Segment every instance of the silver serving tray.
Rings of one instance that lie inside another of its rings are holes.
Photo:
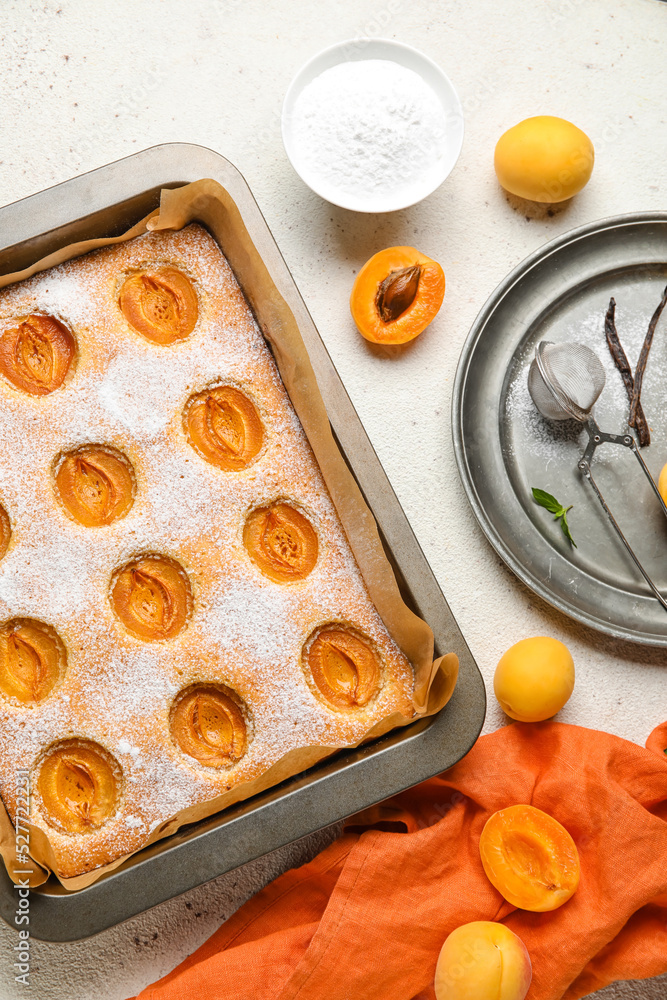
[[[30,895],[30,935],[54,942],[80,940],[350,815],[450,767],[470,750],[482,727],[486,701],[482,678],[458,627],[246,182],[231,163],[211,150],[190,144],[168,144],[148,149],[0,209],[0,273],[11,273],[74,241],[120,234],[158,206],[161,187],[176,187],[207,176],[220,182],[233,197],[249,234],[280,293],[295,316],[313,364],[336,439],[375,516],[388,555],[395,569],[405,601],[431,625],[439,652],[455,651],[460,659],[459,681],[450,703],[437,715],[414,723],[361,748],[342,752],[307,772],[148,847],[91,886],[68,894],[53,877]],[[4,868],[0,865],[0,916],[13,927],[17,896]],[[262,326],[262,303],[248,286],[242,286]],[[224,248],[234,269],[233,248]]]
[[[604,334],[604,318],[611,295],[616,299],[616,326],[633,370],[651,316],[667,282],[667,213],[655,212],[609,218],[572,231],[545,245],[520,264],[495,290],[476,319],[464,347],[456,374],[453,401],[453,437],[458,466],[468,498],[487,539],[515,574],[545,600],[577,620],[615,637],[657,646],[667,646],[667,614],[650,592],[610,525],[591,489],[576,468],[588,436],[578,422],[551,423],[538,415],[527,392],[527,370],[539,340],[583,342],[595,350],[606,367],[607,383],[593,414],[604,431],[624,433],[627,426],[628,406],[620,376],[611,361]],[[627,537],[662,593],[667,593],[667,520],[631,452],[606,444],[597,451],[591,470]],[[641,452],[656,480],[667,459],[667,312],[657,328],[644,380],[642,400],[653,442]],[[578,548],[571,547],[549,513],[532,502],[531,487],[546,489],[566,505],[575,505],[568,518]]]

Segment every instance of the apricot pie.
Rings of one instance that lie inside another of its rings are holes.
[[[65,878],[91,871],[138,849],[175,816],[256,778],[296,747],[354,745],[377,722],[395,711],[412,716],[413,671],[372,605],[330,496],[270,353],[226,260],[211,236],[199,225],[148,235],[82,257],[0,291],[0,793],[12,818],[16,812],[16,772],[28,768],[31,778],[31,823],[48,837],[58,875]]]

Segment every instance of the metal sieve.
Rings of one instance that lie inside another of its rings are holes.
[[[661,605],[667,610],[667,601],[661,594],[638,558],[614,517],[593,477],[590,467],[596,448],[603,443],[617,444],[630,449],[634,454],[660,503],[666,517],[667,507],[639,451],[634,437],[630,434],[612,434],[601,431],[591,414],[592,408],[602,392],[606,380],[603,366],[596,353],[585,345],[574,342],[554,343],[543,341],[538,344],[528,375],[528,388],[534,404],[543,416],[551,420],[575,419],[585,424],[589,439],[578,467],[592,487],[611,524],[637,567]]]

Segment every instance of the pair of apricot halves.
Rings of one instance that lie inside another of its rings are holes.
[[[362,336],[368,341],[379,344],[394,345],[404,344],[414,339],[431,323],[441,306],[445,291],[445,277],[442,267],[435,261],[409,246],[399,246],[386,249],[374,255],[361,269],[354,283],[350,300],[352,316]]]

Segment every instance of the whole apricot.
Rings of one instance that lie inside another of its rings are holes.
[[[573,659],[567,647],[557,639],[541,636],[522,640],[513,645],[501,658],[496,669],[494,679],[494,693],[504,712],[515,720],[525,722],[538,722],[552,717],[564,706],[571,696],[574,686],[575,676]]]
[[[504,133],[499,139],[495,149],[494,166],[500,184],[509,192],[520,197],[542,203],[557,203],[571,198],[585,186],[592,173],[594,161],[594,147],[588,136],[569,121],[555,116],[537,116],[526,119]]]
[[[569,900],[579,886],[580,866],[577,848],[568,831],[552,816],[530,805],[518,804],[498,811],[489,818],[481,834],[479,847],[482,864],[489,880],[505,899],[516,907],[535,912],[546,912],[556,909]]]
[[[658,489],[663,500],[667,505],[667,463],[661,470],[658,482]]]
[[[521,939],[502,923],[487,921],[477,921],[465,924],[454,930],[445,940],[438,959],[434,985],[437,1000],[524,1000],[532,979],[532,969],[529,954]]]

